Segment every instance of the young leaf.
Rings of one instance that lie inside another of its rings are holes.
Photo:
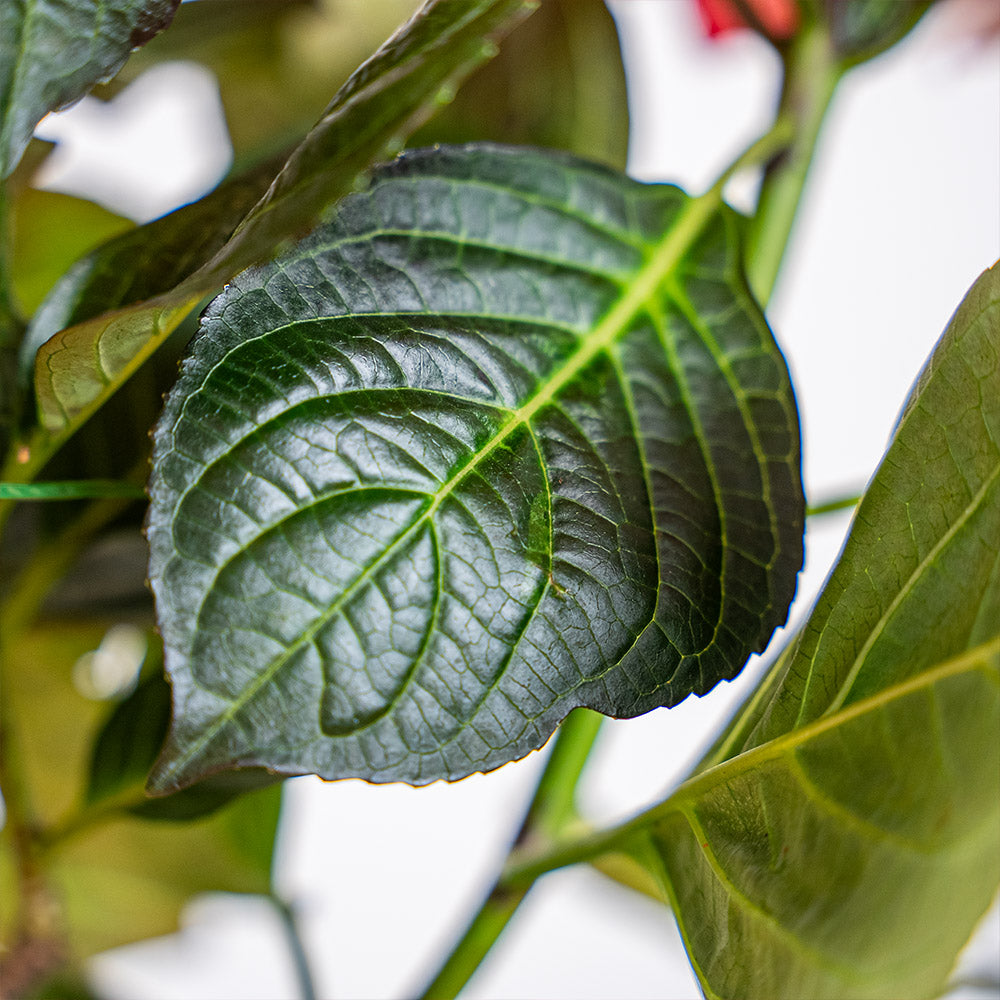
[[[587,706],[621,718],[672,704],[734,675],[784,618],[801,558],[802,519],[797,420],[786,368],[738,269],[737,219],[713,197],[692,201],[675,187],[646,185],[571,157],[537,151],[477,146],[416,152],[379,171],[370,191],[346,199],[333,219],[275,263],[243,274],[211,306],[154,437],[150,570],[173,688],[175,722],[151,785],[161,793],[233,765],[422,783],[494,768],[541,745],[572,707]]]
[[[1000,801],[996,792],[1000,766],[1000,311],[1000,267],[979,278],[953,319],[911,397],[890,448],[856,515],[844,552],[805,627],[750,705],[692,780],[631,826],[635,853],[645,839],[650,866],[665,881],[701,985],[709,997],[928,997],[940,995],[955,958],[1000,884]]]
[[[210,240],[199,248],[213,254],[180,284],[151,299],[81,323],[57,334],[41,347],[35,359],[35,386],[41,425],[53,435],[65,435],[89,417],[143,362],[206,295],[251,263],[270,256],[284,240],[309,229],[324,208],[351,189],[373,160],[413,131],[435,108],[443,89],[450,92],[474,69],[497,51],[491,39],[508,31],[530,8],[529,0],[430,0],[417,15],[349,78],[322,118],[297,147],[240,228],[220,246]],[[219,206],[213,201],[206,205],[209,226],[214,228]],[[193,207],[184,224],[197,225],[198,213]]]
[[[872,58],[898,42],[910,31],[935,0],[823,0],[829,25],[834,50],[847,64],[860,62]]]
[[[85,94],[95,83],[113,76],[125,62],[131,50],[143,44],[169,25],[180,0],[78,0],[70,4],[56,0],[26,0],[0,4],[0,179],[7,177],[17,164],[38,122],[50,111],[64,107]]]

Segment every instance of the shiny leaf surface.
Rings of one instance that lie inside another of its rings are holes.
[[[369,192],[346,199],[333,219],[273,264],[243,274],[212,305],[155,434],[150,520],[151,572],[174,697],[174,724],[152,784],[161,793],[232,765],[421,783],[493,768],[537,748],[576,705],[629,717],[704,691],[737,672],[784,618],[801,558],[802,513],[796,416],[785,365],[739,271],[736,217],[711,199],[691,200],[674,187],[645,185],[583,161],[545,152],[485,146],[415,152],[380,170]]]

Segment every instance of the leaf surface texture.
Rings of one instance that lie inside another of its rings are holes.
[[[155,434],[150,521],[151,574],[174,695],[174,725],[152,783],[161,792],[233,765],[422,783],[494,768],[541,745],[570,710],[581,705],[624,718],[679,701],[734,675],[784,618],[801,558],[802,507],[796,414],[784,362],[740,275],[736,216],[669,186],[645,185],[566,155],[474,145],[413,153],[380,170],[369,191],[346,199],[332,220],[274,263],[241,275],[212,305]]]
[[[310,229],[324,209],[353,188],[372,162],[397,145],[437,110],[442,93],[451,93],[471,71],[497,53],[495,41],[531,10],[524,0],[431,0],[348,79],[313,128],[292,150],[278,172],[267,178],[257,170],[233,181],[233,187],[139,229],[81,261],[44,303],[21,363],[26,365],[35,349],[35,389],[41,426],[52,435],[66,435],[93,414],[202,300],[247,266],[270,256],[284,242]],[[108,270],[120,256],[134,251],[138,257],[136,273],[122,290],[107,287]],[[257,193],[251,210],[235,220],[229,200]],[[175,260],[171,253],[175,240],[184,240],[190,233],[192,254]],[[52,328],[61,318],[77,324],[57,333]],[[126,289],[133,304],[120,309]],[[155,295],[150,299],[131,299],[138,293]],[[105,295],[106,306],[94,312]]]

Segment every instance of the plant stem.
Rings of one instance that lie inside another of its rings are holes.
[[[751,288],[760,303],[766,304],[771,297],[789,241],[821,129],[834,92],[844,70],[835,58],[826,27],[814,19],[807,22],[784,53],[785,74],[776,119],[794,122],[794,132],[789,148],[773,159],[766,168],[755,213],[751,223],[746,256],[748,277]]]
[[[602,716],[587,709],[578,709],[570,714],[557,731],[549,756],[512,849],[550,845],[577,819],[574,804],[576,788],[603,721]],[[498,938],[530,889],[531,882],[512,890],[503,884],[500,877],[491,889],[461,938],[422,995],[425,1000],[456,997],[470,979]]]
[[[859,492],[849,495],[841,496],[815,504],[809,505],[806,510],[806,517],[819,516],[855,507],[860,501],[862,496]]]
[[[317,994],[308,958],[293,905],[275,893],[271,893],[267,898],[275,910],[281,922],[292,958],[298,983],[301,1000],[316,1000]]]
[[[28,501],[41,501],[112,498],[145,499],[145,491],[141,485],[123,480],[80,480],[37,483],[12,483],[0,482],[0,499]]]

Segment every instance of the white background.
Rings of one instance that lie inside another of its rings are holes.
[[[812,501],[861,488],[877,465],[906,392],[969,284],[1000,255],[1000,50],[996,41],[979,47],[962,36],[954,9],[935,11],[903,46],[853,73],[837,94],[770,317],[793,374],[802,414],[805,482]],[[517,823],[542,758],[535,754],[488,776],[423,789],[298,779],[290,784],[277,864],[277,885],[300,908],[321,997],[403,997],[417,992],[486,886]],[[629,67],[633,137],[630,172],[645,180],[675,180],[694,193],[704,189],[739,150],[766,128],[778,80],[776,59],[764,43],[746,33],[705,42],[690,0],[619,0],[614,5]],[[549,875],[536,889],[467,992],[471,998],[695,997],[697,989],[669,914],[583,869]],[[142,220],[168,210],[214,183],[229,161],[212,81],[191,65],[177,65],[126,91],[137,109],[114,118],[89,101],[43,125],[42,135],[67,139],[47,178],[51,185],[73,190],[79,172],[104,154],[102,197],[110,206]],[[198,901],[187,911],[187,932],[104,955],[93,963],[94,984],[110,998],[274,998],[295,996],[294,978],[275,919],[265,904],[220,896]],[[710,695],[630,722],[607,724],[582,792],[588,813],[610,822],[663,796],[762,672],[758,662]],[[793,616],[800,618],[836,556],[848,518],[844,515],[818,520],[809,529],[807,562]],[[969,971],[999,976],[996,913],[968,954]],[[124,160],[120,144],[133,144],[131,177],[109,174]],[[100,135],[88,145],[73,120]],[[746,183],[731,192],[738,205],[749,195]],[[161,185],[153,201],[143,200],[154,180]]]

